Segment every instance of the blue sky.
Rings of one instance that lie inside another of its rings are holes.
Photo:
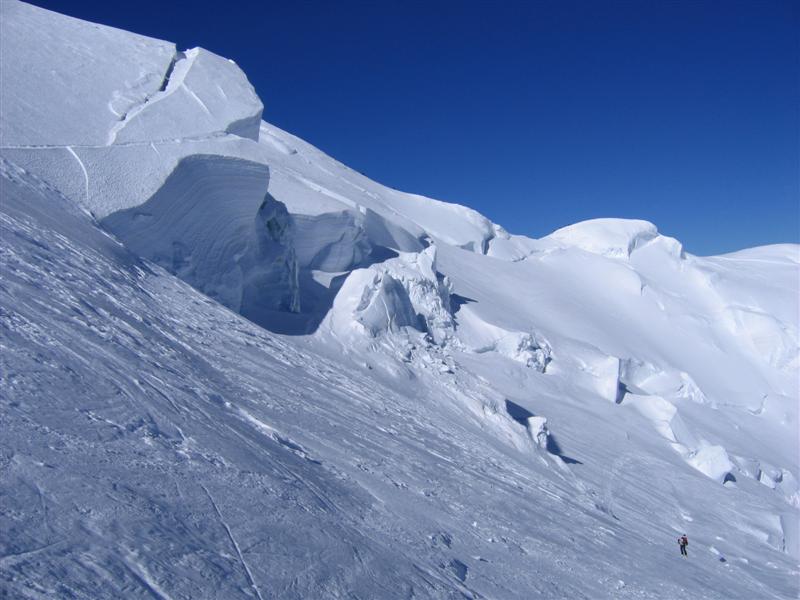
[[[200,45],[234,60],[245,70],[265,104],[265,119],[315,144],[342,162],[392,187],[472,206],[512,232],[538,237],[578,220],[606,216],[641,218],[656,222],[661,232],[679,238],[691,253],[713,254],[761,244],[800,241],[800,122],[800,2],[775,0],[707,2],[691,0],[447,2],[425,1],[185,1],[120,3],[97,0],[33,0],[36,4],[74,16],[177,42],[181,49]]]

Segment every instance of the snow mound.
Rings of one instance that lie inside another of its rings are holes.
[[[445,243],[483,254],[488,252],[490,240],[496,236],[493,224],[485,217],[473,209],[460,205],[440,201],[414,194],[403,194],[399,200],[390,204],[402,214],[410,218],[431,236]]]
[[[732,330],[737,334],[745,338],[754,352],[770,364],[787,371],[797,371],[800,367],[800,336],[797,329],[791,325],[779,320],[774,316],[757,309],[731,306],[726,308],[726,313]]]
[[[579,248],[592,253],[614,258],[628,258],[634,250],[643,246],[659,237],[657,229],[652,223],[640,220],[616,219],[604,218],[584,221],[560,229],[547,236],[544,240],[551,240],[562,246]]]

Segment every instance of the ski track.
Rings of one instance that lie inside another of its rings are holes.
[[[203,489],[212,505],[219,522],[225,530],[228,538],[234,548],[240,563],[244,571],[247,576],[250,587],[254,590],[259,600],[263,600],[261,593],[254,579],[251,571],[241,552],[239,545],[233,535],[228,524],[223,517],[217,504],[212,495],[204,485],[200,483],[200,487]]]
[[[162,589],[158,582],[154,579],[141,562],[137,561],[133,556],[129,555],[125,557],[125,563],[134,579],[138,582],[140,586],[144,589],[157,600],[172,600],[172,597]]]

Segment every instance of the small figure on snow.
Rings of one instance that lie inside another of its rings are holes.
[[[678,537],[678,542],[680,547],[680,551],[682,556],[688,556],[687,548],[688,544],[688,538],[686,534],[685,534],[679,538]]]

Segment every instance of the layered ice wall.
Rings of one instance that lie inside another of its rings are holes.
[[[270,170],[257,154],[262,104],[244,75],[232,62],[200,48],[179,52],[172,44],[69,18],[13,0],[2,4],[2,110],[0,114],[0,140],[4,156],[50,183],[93,214],[126,245],[231,308],[265,324],[273,311],[299,311],[297,272],[294,250],[288,246],[289,220],[284,207],[267,194]],[[32,85],[15,85],[24,79]]]
[[[164,267],[212,298],[255,321],[264,323],[271,311],[297,312],[299,305],[296,261],[290,239],[290,224],[286,209],[267,194],[268,169],[262,164],[216,155],[192,155],[182,159],[161,188],[144,204],[111,214],[102,221],[103,225],[136,253]]]

